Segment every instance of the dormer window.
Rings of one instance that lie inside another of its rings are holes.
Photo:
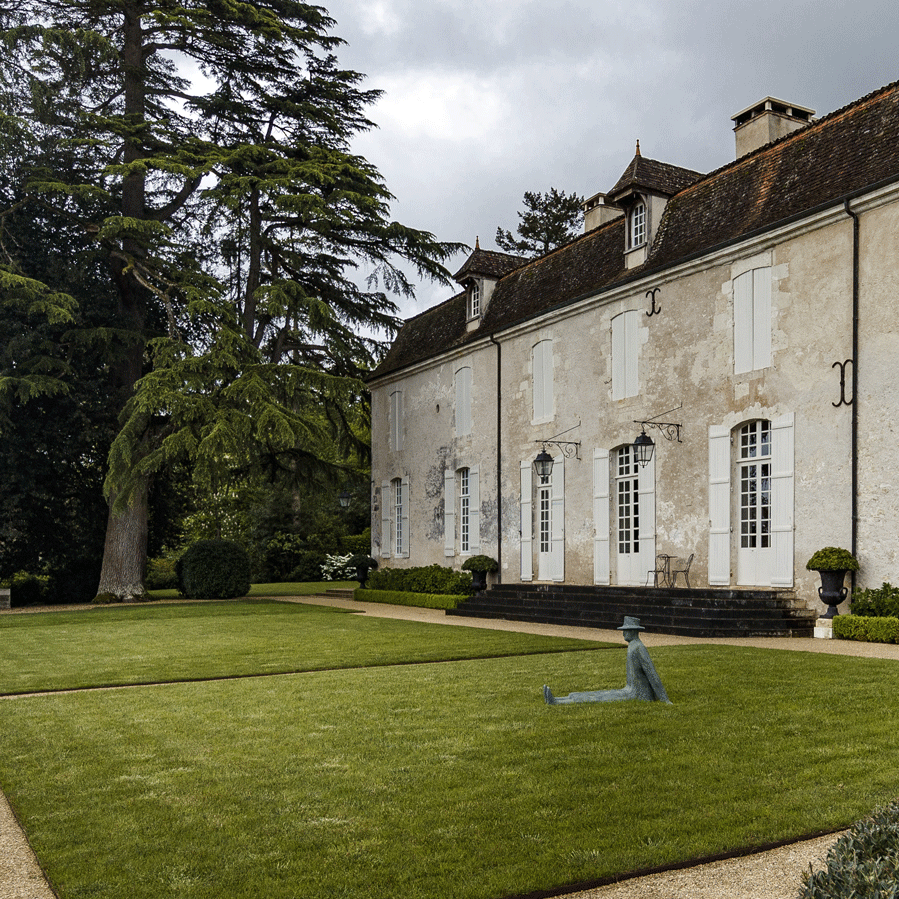
[[[629,228],[628,232],[629,236],[629,250],[643,245],[646,241],[646,206],[644,202],[640,201],[634,205],[629,214]]]
[[[469,312],[468,319],[479,318],[481,314],[481,290],[479,281],[473,280],[469,288]]]

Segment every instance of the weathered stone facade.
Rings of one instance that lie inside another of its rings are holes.
[[[627,211],[645,195],[666,208],[642,265],[629,268],[628,215],[607,221],[567,246],[533,262],[476,249],[458,277],[464,292],[408,322],[370,382],[373,404],[373,554],[389,565],[460,564],[477,551],[500,560],[500,579],[591,584],[645,583],[657,553],[694,557],[689,579],[694,586],[775,586],[792,590],[817,609],[817,575],[804,569],[807,558],[825,544],[854,548],[860,563],[859,586],[899,583],[899,492],[896,487],[899,341],[895,325],[899,276],[899,88],[895,84],[755,151],[708,176],[674,169],[675,187],[666,187],[664,163],[648,167],[655,183],[619,182],[614,191]],[[655,443],[654,459],[644,468],[636,464],[630,447],[643,426]],[[544,446],[555,461],[552,478],[542,485],[531,464]],[[880,125],[861,140],[854,132],[874,116]],[[681,425],[672,441],[652,421]],[[852,165],[862,148],[881,162]],[[472,316],[472,286],[486,302]],[[721,208],[721,234],[711,227],[715,208]]]

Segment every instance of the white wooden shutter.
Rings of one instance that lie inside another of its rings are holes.
[[[793,587],[794,580],[794,414],[790,413],[772,421],[771,425],[772,457],[771,473],[772,531],[773,563],[771,581],[772,587]]]
[[[731,465],[731,452],[730,431],[727,427],[713,425],[709,427],[709,569],[708,576],[709,584],[713,586],[730,586],[730,557],[731,535],[730,531],[731,481],[730,475]]]
[[[390,481],[383,481],[381,492],[381,556],[388,559],[391,555],[392,530],[391,523],[392,519],[391,508],[393,500]]]
[[[533,417],[535,421],[551,418],[553,413],[553,381],[552,358],[552,341],[548,339],[541,341],[534,345],[532,353],[533,407]]]
[[[456,372],[455,383],[456,403],[455,416],[456,432],[460,437],[471,433],[471,380],[472,372],[470,367],[462,367]]]
[[[622,315],[617,315],[612,321],[612,400],[618,400],[626,397],[626,368],[625,364],[626,350],[626,343],[624,319]]]
[[[479,485],[479,466],[471,466],[469,470],[469,543],[471,555],[480,554],[480,508]]]
[[[553,581],[560,582],[564,581],[565,531],[564,524],[564,508],[565,476],[564,460],[560,459],[554,462],[551,477],[551,541],[550,564],[550,576]]]
[[[734,373],[740,373],[747,372],[753,370],[753,273],[749,271],[739,276],[733,281],[734,333]]]
[[[594,583],[606,585],[610,584],[610,543],[609,508],[609,451],[605,449],[593,449],[593,506],[594,528]]]
[[[625,346],[625,396],[636,396],[638,392],[638,348],[637,329],[639,320],[637,311],[631,311],[624,314]]]
[[[403,536],[403,542],[401,558],[410,558],[411,540],[410,517],[410,498],[409,481],[407,477],[403,477],[401,481],[402,532]]]
[[[646,466],[639,470],[638,479],[639,540],[640,576],[644,579],[637,583],[646,583],[645,577],[647,573],[655,567],[656,521],[655,494],[655,453]]]
[[[753,270],[752,277],[753,294],[752,299],[752,335],[753,369],[760,369],[769,367],[771,363],[771,271],[768,267]]]
[[[533,577],[532,534],[533,529],[532,510],[532,470],[531,463],[522,461],[520,465],[520,575],[521,581],[531,581]]]
[[[445,469],[444,476],[444,534],[445,538],[444,553],[447,558],[455,555],[455,485],[456,473],[450,469]]]

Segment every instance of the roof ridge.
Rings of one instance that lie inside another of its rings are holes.
[[[899,79],[872,91],[865,95],[821,117],[809,122],[778,138],[760,146],[736,159],[732,160],[704,175],[692,184],[688,185],[678,192],[675,196],[690,190],[715,176],[752,158],[759,156],[812,130],[817,130],[833,120],[850,111],[872,101],[878,96],[899,88]]]

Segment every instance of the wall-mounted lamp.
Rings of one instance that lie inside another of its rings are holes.
[[[578,424],[547,440],[537,440],[533,442],[542,444],[542,448],[535,459],[533,465],[535,471],[540,479],[547,479],[551,476],[553,465],[553,458],[546,450],[547,445],[555,445],[561,449],[564,457],[569,458],[573,457],[579,459],[579,452],[580,442],[562,441],[554,439],[580,426],[579,421]]]
[[[644,469],[652,457],[655,444],[645,432],[646,427],[657,428],[667,440],[681,442],[680,433],[681,423],[657,422],[651,419],[642,421],[633,421],[641,426],[641,432],[634,441],[633,447],[636,460]],[[659,415],[664,415],[682,408],[682,405]]]

